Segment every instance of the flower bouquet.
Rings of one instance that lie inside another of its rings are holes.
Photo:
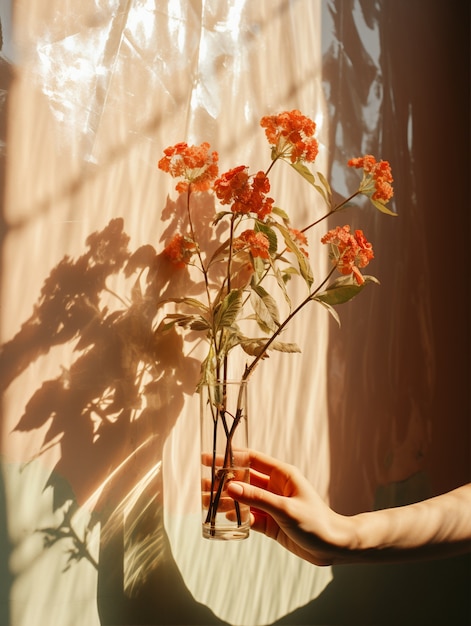
[[[243,457],[247,430],[246,384],[255,368],[270,350],[292,353],[301,351],[297,345],[283,340],[283,334],[290,321],[311,302],[317,302],[328,310],[338,322],[338,316],[334,307],[349,300],[361,292],[368,283],[378,282],[374,277],[361,273],[374,256],[372,247],[361,230],[352,231],[349,225],[331,229],[319,241],[328,247],[331,269],[321,281],[315,281],[309,260],[306,232],[320,222],[347,207],[358,196],[366,196],[375,208],[388,215],[397,215],[386,206],[393,195],[391,170],[388,161],[378,161],[371,155],[351,159],[347,166],[360,169],[359,186],[349,197],[335,204],[329,183],[322,173],[312,170],[305,164],[314,162],[318,153],[318,143],[315,137],[316,123],[296,110],[263,117],[260,122],[271,149],[271,159],[266,171],[251,173],[246,165],[239,165],[219,175],[217,151],[211,151],[208,143],[192,146],[182,142],[166,149],[157,166],[177,180],[176,191],[184,195],[188,229],[175,233],[164,249],[164,255],[178,268],[192,267],[200,274],[203,285],[203,297],[183,296],[170,300],[177,308],[164,316],[159,325],[160,332],[177,327],[202,334],[207,343],[207,353],[201,364],[201,374],[197,389],[201,396],[202,432],[202,468],[203,536],[211,538],[245,538],[249,533],[249,512],[243,510],[224,493],[230,479],[248,480],[248,467]],[[301,228],[295,227],[286,211],[277,206],[270,196],[270,180],[275,164],[286,162],[320,195],[325,205],[324,216]],[[194,199],[201,193],[211,193],[220,205],[211,226],[225,233],[216,249],[206,250],[198,237],[193,212]],[[246,361],[239,377],[230,376],[229,359],[234,351],[242,351]],[[306,292],[300,302],[292,302],[289,284],[296,276],[305,283]],[[280,295],[288,310],[282,317],[278,303]],[[274,286],[277,294],[270,293],[268,285]]]

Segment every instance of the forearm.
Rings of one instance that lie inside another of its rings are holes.
[[[227,488],[228,494],[236,500],[251,507],[253,529],[275,539],[284,547],[300,557],[317,565],[325,565],[368,562],[392,562],[449,556],[471,551],[471,483],[450,492],[422,502],[402,507],[364,513],[349,517],[336,513],[325,503],[306,478],[295,467],[252,449],[249,453],[251,468],[251,484],[231,481]]]
[[[471,483],[448,493],[411,505],[360,514],[347,519],[350,527],[347,548],[339,553],[336,562],[371,562],[376,561],[389,562],[449,556],[469,551],[471,543]]]

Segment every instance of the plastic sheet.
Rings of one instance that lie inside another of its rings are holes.
[[[147,243],[161,249],[181,218],[171,182],[155,167],[164,147],[180,141],[208,142],[219,151],[223,170],[244,161],[254,170],[265,167],[269,155],[258,121],[262,115],[296,107],[317,121],[321,150],[316,167],[330,174],[336,192],[344,194],[351,182],[344,163],[351,157],[370,152],[393,163],[397,219],[360,209],[354,218],[376,246],[375,272],[382,284],[341,310],[342,326],[338,330],[322,309],[294,323],[291,336],[303,347],[303,355],[273,357],[256,372],[251,390],[252,445],[297,464],[338,511],[351,514],[377,506],[400,504],[446,490],[469,479],[469,420],[466,395],[469,366],[469,287],[463,288],[469,237],[466,190],[449,182],[466,179],[469,162],[469,98],[463,49],[466,19],[438,1],[429,2],[426,25],[419,0],[278,0],[274,1],[92,0],[75,3],[18,0],[0,10],[3,33],[0,88],[4,94],[2,174],[4,185],[2,257],[1,362],[4,397],[2,419],[2,489],[6,505],[0,525],[3,560],[0,622],[13,625],[182,624],[355,623],[362,595],[352,599],[353,578],[299,561],[268,539],[254,534],[245,543],[209,545],[200,537],[198,431],[193,392],[198,370],[197,350],[174,335],[161,345],[155,387],[148,391],[144,405],[127,405],[130,381],[110,378],[109,394],[121,402],[107,425],[100,415],[95,389],[103,374],[117,367],[117,354],[104,329],[94,335],[81,317],[88,306],[102,306],[103,319],[121,305],[98,289],[94,272],[99,264],[109,287],[119,294],[125,283],[112,272],[126,246],[133,250]],[[288,167],[273,180],[274,195],[302,224],[319,211],[308,185],[297,186]],[[381,623],[385,609],[369,597],[371,623]],[[453,239],[444,236],[445,207],[453,207]],[[183,287],[162,275],[159,288],[164,295]],[[448,595],[444,606],[463,606],[461,596]]]

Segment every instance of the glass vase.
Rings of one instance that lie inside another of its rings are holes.
[[[218,381],[213,384],[202,386],[200,393],[202,504],[202,535],[207,539],[230,540],[240,540],[248,537],[250,525],[250,511],[248,506],[237,503],[227,495],[227,484],[232,480],[249,482],[248,439],[247,386],[246,381]]]

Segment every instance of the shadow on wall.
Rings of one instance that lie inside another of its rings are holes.
[[[122,219],[113,219],[103,231],[94,233],[87,238],[87,251],[76,260],[65,257],[52,271],[44,283],[33,313],[13,339],[2,346],[0,353],[0,377],[3,391],[29,366],[58,346],[73,345],[73,363],[55,378],[44,381],[29,400],[15,429],[24,433],[48,426],[42,444],[42,452],[54,445],[60,446],[60,457],[50,476],[47,487],[53,489],[53,509],[63,515],[59,526],[39,529],[43,533],[46,548],[60,542],[68,556],[67,568],[85,558],[98,572],[98,608],[102,624],[206,624],[221,623],[208,608],[196,603],[186,588],[173,559],[163,523],[163,501],[161,462],[164,443],[181,410],[185,394],[193,394],[199,371],[199,362],[183,354],[183,339],[174,329],[156,333],[156,319],[160,302],[179,293],[191,291],[191,281],[187,269],[175,270],[171,263],[149,245],[130,253]],[[88,503],[94,502],[92,514],[83,535],[77,529],[75,515],[83,503]],[[101,526],[98,560],[90,551],[86,541],[97,523]],[[129,284],[129,298],[113,293],[109,286],[115,277]],[[167,211],[177,219],[178,210]]]

